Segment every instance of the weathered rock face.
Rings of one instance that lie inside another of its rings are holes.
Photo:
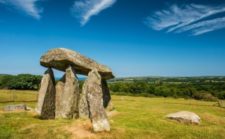
[[[41,65],[46,67],[50,67],[63,71],[70,65],[75,69],[77,74],[81,74],[86,75],[93,69],[97,69],[97,71],[101,74],[102,78],[109,79],[114,77],[111,70],[107,67],[103,65],[99,64],[93,60],[86,57],[74,51],[69,50],[64,48],[57,48],[59,49],[54,49],[49,51],[45,54],[42,56],[40,61]]]
[[[87,101],[88,87],[88,80],[86,80],[83,85],[82,90],[82,92],[80,96],[79,107],[79,117],[85,119],[86,119],[90,117],[89,106]]]
[[[61,104],[62,96],[64,91],[65,81],[65,75],[57,82],[56,87],[56,97],[55,102],[56,100],[55,105],[56,109],[55,112],[55,116],[56,118],[60,118],[61,116],[61,112],[63,108],[62,106],[61,108]]]
[[[167,118],[175,120],[180,122],[183,123],[199,124],[200,122],[200,117],[196,114],[192,112],[185,111],[181,111],[179,112],[170,114],[166,116]]]
[[[85,119],[89,118],[90,117],[89,106],[89,105],[87,101],[88,88],[89,80],[86,80],[83,85],[82,92],[80,97],[79,106],[79,117]],[[110,102],[111,98],[110,93],[106,80],[102,79],[101,82],[102,91],[103,97],[103,104],[104,108],[108,109],[106,110],[111,110],[113,109],[113,105]],[[108,108],[109,107],[111,108]]]
[[[108,108],[107,107],[111,99],[110,92],[110,91],[107,84],[106,80],[102,79],[101,83],[103,94],[103,104],[104,108]]]
[[[78,112],[79,94],[79,83],[75,73],[75,70],[70,66],[66,69],[65,78],[65,83],[63,91],[61,98],[60,105],[60,114],[62,118],[78,118]]]
[[[56,95],[55,86],[55,81],[53,72],[51,68],[49,68],[45,73],[43,76],[41,83],[41,87],[39,91],[38,98],[37,112],[40,114],[41,118],[46,119],[51,119],[55,118],[55,93]]]
[[[87,100],[90,112],[90,117],[93,125],[93,129],[95,132],[106,131],[110,131],[110,127],[108,119],[105,111],[103,105],[103,93],[101,83],[101,77],[97,71],[97,70],[93,69],[88,75],[87,84],[86,86],[87,90]]]

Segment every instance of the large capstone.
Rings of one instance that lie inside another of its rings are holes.
[[[100,75],[96,69],[93,69],[88,75],[87,83],[86,87],[87,95],[87,100],[89,108],[91,121],[92,121],[93,129],[95,132],[106,131],[110,131],[110,125],[104,108],[103,103],[103,92],[101,84],[102,80]]]
[[[54,49],[49,51],[45,54],[42,56],[40,61],[41,65],[46,67],[50,67],[63,71],[65,71],[67,67],[71,65],[76,71],[77,74],[89,75],[87,74],[93,69],[97,69],[97,70],[104,79],[110,79],[114,77],[114,76],[112,73],[111,69],[104,65],[99,64],[93,60],[82,55],[77,52],[68,49],[62,48],[57,48],[59,49]]]
[[[55,93],[56,95],[55,86],[55,81],[53,72],[51,68],[49,68],[45,73],[42,78],[41,85],[41,87],[39,91],[38,96],[37,112],[40,114],[41,118],[46,119],[54,119],[55,117]]]
[[[75,69],[73,67],[69,66],[66,70],[65,77],[65,83],[63,91],[61,95],[60,108],[60,112],[58,112],[60,116],[57,117],[68,118],[78,118],[79,114],[78,116],[79,111],[78,113],[79,94],[79,83],[77,77],[75,73]]]

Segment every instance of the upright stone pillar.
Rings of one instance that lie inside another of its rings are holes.
[[[102,78],[101,83],[103,94],[103,104],[104,108],[108,108],[107,107],[111,99],[109,87],[108,89],[107,81],[104,79],[103,80]]]
[[[41,85],[38,96],[37,112],[40,114],[41,118],[46,119],[54,119],[55,117],[55,92],[56,94],[55,87],[55,81],[53,72],[51,68],[48,68],[48,69],[45,73],[42,78]]]
[[[104,108],[103,103],[103,92],[101,82],[101,77],[97,70],[95,69],[88,74],[87,84],[86,85],[87,96],[87,100],[90,112],[90,117],[92,122],[93,128],[93,129],[95,132],[106,131],[110,131],[110,125]]]
[[[55,116],[56,118],[60,118],[61,116],[61,112],[63,108],[62,106],[61,108],[61,104],[62,96],[64,91],[65,81],[65,75],[57,82],[56,87],[56,95],[55,102],[56,100],[55,105],[56,109],[55,110]]]
[[[87,101],[88,85],[88,80],[85,80],[85,81],[82,88],[82,92],[80,96],[79,105],[79,118],[86,119],[90,118],[89,106]]]
[[[80,97],[79,106],[79,117],[85,119],[90,118],[89,106],[87,102],[87,97],[88,89],[87,84],[88,86],[88,80],[86,80],[83,85],[82,92]],[[110,102],[111,98],[110,93],[110,91],[108,87],[107,83],[108,82],[104,79],[101,80],[101,84],[103,95],[103,104],[104,108],[107,108],[108,110],[108,105],[112,104]]]
[[[66,70],[65,77],[65,83],[63,91],[61,98],[60,106],[61,108],[61,117],[64,118],[78,118],[79,116],[78,108],[79,96],[79,84],[74,68],[73,69],[70,65]]]

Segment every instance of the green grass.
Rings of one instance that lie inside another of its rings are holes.
[[[224,108],[225,108],[225,100],[219,100],[218,102],[218,106]]]
[[[167,98],[147,98],[141,97],[119,96],[112,96],[112,101],[117,113],[112,117],[110,119],[112,130],[110,133],[104,133],[96,134],[96,138],[140,139],[157,138],[179,138],[188,139],[192,138],[213,139],[225,139],[225,109],[217,106],[216,102],[210,102],[191,100]],[[40,120],[34,112],[9,112],[11,113],[0,112],[0,139],[8,138],[23,139],[38,138],[36,139],[60,138],[73,138],[73,134],[65,129],[65,126],[76,126],[76,120]],[[11,100],[13,92],[5,90],[0,90],[0,108],[11,103],[24,103],[34,108],[36,104],[36,97],[37,93],[32,91],[14,91],[16,98],[13,102],[7,102]],[[165,118],[165,115],[174,112],[180,111],[185,110],[194,112],[201,117],[201,125],[191,125],[181,124],[175,121],[169,120]]]
[[[14,101],[16,102],[20,101],[18,102],[35,102],[37,99],[37,92],[35,91],[28,91],[12,90],[0,90],[0,103],[6,102],[10,102]]]

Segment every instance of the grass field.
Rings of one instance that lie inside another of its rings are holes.
[[[40,120],[36,114],[32,111],[26,112],[7,112],[0,111],[0,139],[10,138],[15,139],[28,139],[32,138],[36,139],[53,139],[57,138],[61,139],[68,138],[105,138],[130,139],[167,138],[179,138],[188,139],[192,138],[211,139],[225,139],[225,109],[218,107],[216,102],[208,102],[192,100],[165,98],[149,98],[139,97],[117,96],[112,96],[112,101],[115,107],[115,111],[109,114],[112,131],[109,133],[103,133],[93,134],[91,128],[90,121],[80,120],[67,120],[63,119],[57,120]],[[31,91],[16,91],[0,90],[0,108],[2,108],[6,105],[11,104],[24,103],[33,108],[34,108],[36,104],[37,92]],[[193,111],[201,117],[201,125],[191,125],[181,124],[177,122],[166,119],[165,115],[174,112],[180,111],[183,110]]]

